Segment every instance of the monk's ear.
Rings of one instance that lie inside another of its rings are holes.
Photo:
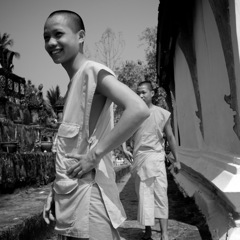
[[[79,36],[79,43],[84,43],[85,39],[85,31],[83,30],[81,30],[78,32]]]
[[[151,94],[152,98],[155,94],[155,93],[152,89]]]

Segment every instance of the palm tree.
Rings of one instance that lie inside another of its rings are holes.
[[[14,42],[12,41],[14,40],[10,39],[10,35],[6,33],[5,32],[2,36],[0,32],[0,63],[3,68],[11,72],[14,66],[12,63],[13,57],[19,58],[20,56],[21,55],[17,52],[12,51],[8,49],[8,47],[12,47]]]
[[[55,89],[52,86],[52,89],[48,90],[46,95],[48,100],[52,107],[53,108],[54,108],[57,102],[61,97],[60,90],[59,86],[57,85]]]

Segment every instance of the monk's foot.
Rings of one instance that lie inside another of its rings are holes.
[[[148,237],[144,236],[140,239],[143,240],[154,240],[150,237]]]
[[[169,240],[168,235],[166,234],[162,234],[160,239],[163,240]]]
[[[145,232],[142,238],[140,239],[143,240],[152,240],[151,236],[152,234],[151,227],[150,226],[146,226],[145,228]]]

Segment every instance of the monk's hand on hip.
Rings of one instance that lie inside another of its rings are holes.
[[[70,154],[70,153],[65,155],[66,158],[73,158],[79,161],[67,170],[67,175],[71,178],[81,178],[83,174],[84,174],[90,171],[94,168],[95,168],[98,163],[98,161],[92,157],[92,156],[90,153],[85,155],[75,154]]]

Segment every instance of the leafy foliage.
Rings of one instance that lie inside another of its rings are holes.
[[[12,47],[14,42],[12,41],[14,40],[10,39],[10,35],[6,33],[5,32],[2,36],[0,33],[0,48],[5,48]]]
[[[140,61],[137,63],[136,63],[133,61],[127,61],[120,67],[122,68],[117,69],[118,80],[125,84],[129,87],[134,91],[136,91],[136,90],[138,83],[144,80],[144,74],[145,70],[144,67]]]
[[[28,80],[25,89],[25,96],[23,100],[21,100],[21,104],[25,104],[27,106],[31,108],[38,108],[42,107],[43,103],[43,98],[41,90],[42,90],[43,86],[41,83],[37,89],[34,84],[32,84],[31,80]]]
[[[51,121],[49,120],[53,120],[52,121],[57,118],[56,114],[53,109],[50,103],[43,98],[42,87],[43,89],[43,84],[39,84],[38,88],[36,88],[34,84],[32,84],[31,80],[28,80],[26,85],[24,98],[21,101],[21,107],[22,109],[26,108],[31,109],[37,109],[38,111],[39,117],[38,121],[41,125],[45,125],[48,127],[52,127]]]
[[[13,71],[12,70],[14,66],[12,63],[13,57],[19,58],[20,56],[21,55],[17,52],[12,51],[8,49],[8,48],[13,46],[13,42],[14,43],[12,39],[10,39],[10,35],[6,33],[5,32],[2,36],[0,33],[0,62],[1,66],[9,71]]]
[[[141,62],[137,63],[136,63],[133,61],[125,61],[127,62],[123,63],[121,67],[116,70],[116,75],[117,73],[118,80],[125,84],[134,91],[136,91],[136,90],[138,83],[144,80],[144,68],[141,64]],[[119,119],[122,113],[123,109],[122,109],[118,106],[114,106],[115,119],[115,123],[118,122]]]
[[[47,93],[47,98],[49,101],[52,107],[54,108],[58,100],[60,99],[61,95],[60,88],[58,84],[54,90],[53,86],[52,89],[48,90]]]

